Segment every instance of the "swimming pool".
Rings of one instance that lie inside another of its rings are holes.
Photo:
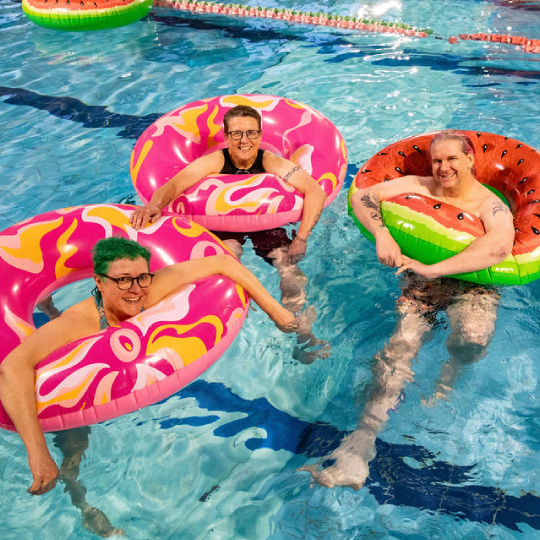
[[[532,539],[540,537],[539,473],[536,466],[540,444],[537,344],[539,284],[502,290],[496,332],[485,359],[464,367],[450,397],[429,408],[421,403],[431,395],[443,363],[448,359],[444,317],[414,362],[415,379],[405,387],[401,403],[377,438],[377,453],[365,489],[310,487],[309,475],[296,469],[327,454],[356,423],[370,388],[372,360],[390,336],[397,319],[395,304],[400,289],[392,271],[378,266],[374,251],[346,215],[346,187],[321,217],[302,267],[309,278],[308,300],[318,309],[317,334],[332,344],[332,357],[306,366],[291,359],[294,339],[277,331],[259,312],[251,312],[240,334],[225,355],[197,381],[165,402],[94,427],[80,474],[88,502],[106,513],[114,526],[125,530],[129,538],[192,539],[440,539],[461,538]],[[446,40],[452,35],[487,31],[537,37],[540,29],[538,2],[455,0],[439,3],[425,1],[303,2],[266,0],[262,5],[368,16],[432,28],[434,35],[425,39],[290,25],[286,22],[190,14],[157,7],[145,20],[117,30],[72,35],[36,27],[22,15],[19,1],[0,4],[0,117],[3,128],[0,138],[0,229],[38,213],[78,204],[137,201],[128,171],[130,151],[141,132],[160,115],[189,101],[220,94],[255,92],[282,95],[313,105],[336,124],[348,144],[350,165],[345,187],[366,159],[389,143],[417,133],[448,127],[508,134],[539,149],[540,57],[506,45],[467,41],[452,45]],[[81,525],[81,514],[60,487],[39,499],[25,494],[29,479],[24,448],[16,435],[0,432],[1,529],[3,538],[96,538]],[[243,259],[275,296],[279,296],[278,275],[248,249]]]

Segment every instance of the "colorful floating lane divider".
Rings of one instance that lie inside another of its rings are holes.
[[[36,402],[39,421],[44,431],[54,431],[105,421],[155,403],[173,394],[196,378],[223,354],[239,331],[249,308],[249,299],[243,290],[231,280],[222,276],[212,276],[191,284],[152,307],[118,325],[68,344],[51,354],[37,365],[35,373]],[[0,232],[0,272],[4,278],[0,307],[0,362],[34,330],[32,311],[37,302],[53,290],[93,275],[91,249],[98,240],[118,235],[138,242],[152,251],[151,272],[166,265],[228,252],[223,244],[204,228],[182,217],[169,215],[141,231],[135,231],[128,222],[133,206],[102,204],[68,208],[41,214]],[[0,428],[14,430],[12,422],[0,403]]]
[[[487,269],[451,276],[456,278],[477,283],[499,285],[523,285],[540,278],[540,152],[527,144],[504,136],[477,131],[465,131],[475,146],[475,166],[477,177],[495,192],[501,194],[509,204],[514,214],[515,241],[512,253],[503,261]],[[422,195],[407,193],[382,201],[381,208],[385,223],[404,254],[428,265],[444,260],[461,251],[485,232],[481,219],[449,204]],[[358,191],[378,183],[408,175],[431,176],[431,164],[429,158],[430,141],[436,132],[412,136],[394,143],[379,151],[366,162],[355,178],[349,191],[349,212],[364,235],[373,242],[373,237],[355,217],[350,204],[351,197]]]
[[[349,16],[334,15],[322,12],[304,12],[292,10],[235,4],[226,4],[207,1],[185,0],[154,0],[154,7],[168,7],[174,9],[202,13],[212,13],[245,17],[255,17],[275,19],[284,21],[365,31],[388,33],[394,33],[417,37],[426,37],[433,32],[429,29],[418,29],[406,24],[366,19]]]
[[[347,16],[334,15],[322,12],[304,12],[293,10],[193,0],[22,0],[23,10],[30,20],[37,24],[51,29],[79,31],[107,29],[125,25],[135,22],[147,15],[153,5],[157,7],[164,7],[180,10],[201,13],[211,13],[245,17],[267,18],[297,23],[333,27],[367,32],[388,33],[424,38],[434,34],[430,28],[420,29],[406,24]],[[540,54],[540,40],[519,36],[480,33],[476,34],[462,34],[448,38],[448,43],[457,44],[459,39],[492,42],[520,46],[524,52]]]
[[[521,36],[515,36],[495,34],[478,33],[474,34],[460,34],[459,39],[464,40],[468,40],[481,41],[514,45],[520,46],[524,52],[531,53],[540,54],[540,39],[532,39]],[[458,42],[458,37],[450,37],[448,42],[455,44]]]
[[[154,7],[167,7],[172,9],[202,13],[212,13],[245,17],[257,17],[274,19],[297,23],[333,27],[370,32],[399,34],[407,36],[424,38],[433,34],[432,29],[419,29],[403,23],[399,23],[346,16],[342,16],[319,12],[318,13],[235,4],[226,4],[207,1],[187,0],[154,0]],[[494,34],[459,34],[459,40],[479,40],[520,46],[525,53],[540,53],[540,40],[525,37]],[[458,43],[458,38],[453,36],[447,39],[452,44]]]
[[[152,6],[152,0],[22,0],[22,9],[29,19],[36,24],[51,29],[73,31],[82,31],[108,29],[126,25],[135,22],[148,14]]]

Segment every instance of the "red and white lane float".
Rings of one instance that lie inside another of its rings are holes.
[[[327,194],[326,205],[333,201],[343,184],[347,167],[347,152],[344,140],[335,126],[323,115],[307,105],[282,97],[254,94],[250,95],[228,95],[197,101],[181,107],[163,116],[146,129],[135,145],[131,158],[130,171],[135,188],[142,201],[148,202],[155,190],[197,158],[226,146],[223,128],[223,117],[228,110],[237,105],[248,105],[258,110],[262,117],[262,139],[259,148],[273,152],[290,160],[301,167],[315,179]],[[269,229],[301,220],[303,205],[303,196],[279,177],[267,173],[254,175],[214,175],[207,177],[181,195],[169,205],[168,210],[183,215],[212,230],[248,232]]]
[[[508,203],[513,213],[516,233],[513,252],[505,261],[481,271],[453,276],[468,281],[485,284],[504,285],[518,285],[528,283],[540,277],[540,152],[525,143],[504,136],[482,132],[465,131],[475,146],[475,161],[476,177],[498,194]],[[482,222],[478,217],[446,203],[421,195],[410,193],[384,200],[381,206],[384,221],[405,255],[429,264],[444,260],[461,251],[475,239],[485,233]],[[357,191],[375,184],[407,175],[432,176],[429,155],[430,142],[435,133],[428,133],[410,137],[390,145],[369,159],[355,177],[349,192],[349,199]],[[354,217],[358,226],[369,239],[374,239]]]
[[[153,4],[153,0],[22,0],[22,9],[29,19],[36,24],[48,28],[57,30],[78,31],[98,30],[118,27],[129,24],[141,19],[148,14]]]
[[[244,291],[231,280],[222,276],[214,276],[193,283],[149,309],[121,324],[66,345],[36,366],[36,395],[39,421],[45,431],[61,430],[104,421],[157,402],[176,392],[206,370],[228,347],[240,329],[247,312],[249,301]],[[133,207],[121,205],[91,205],[64,209],[40,215],[0,232],[0,272],[4,277],[0,307],[0,361],[34,330],[32,319],[33,308],[42,298],[64,285],[93,275],[91,249],[98,240],[112,236],[122,236],[137,241],[152,252],[151,271],[173,263],[229,252],[206,229],[181,217],[169,215],[140,231],[131,228],[129,220]],[[0,428],[13,429],[11,420],[0,404]]]

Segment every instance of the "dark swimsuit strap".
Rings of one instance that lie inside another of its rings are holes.
[[[104,330],[110,327],[110,325],[107,320],[103,305],[102,295],[96,286],[92,291],[92,296],[93,294],[95,304],[100,318],[99,319],[100,330]],[[142,307],[141,312],[145,311]]]
[[[100,318],[99,319],[100,330],[108,329],[110,326],[107,320],[103,306],[102,296],[100,292],[96,286],[92,291],[92,296],[93,294],[95,304]]]

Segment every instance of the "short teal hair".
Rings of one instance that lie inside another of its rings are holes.
[[[121,237],[112,237],[100,240],[95,245],[92,251],[93,257],[93,263],[94,273],[98,275],[103,275],[107,274],[111,263],[118,259],[127,259],[134,260],[142,256],[150,265],[151,252],[140,244],[132,240]]]

